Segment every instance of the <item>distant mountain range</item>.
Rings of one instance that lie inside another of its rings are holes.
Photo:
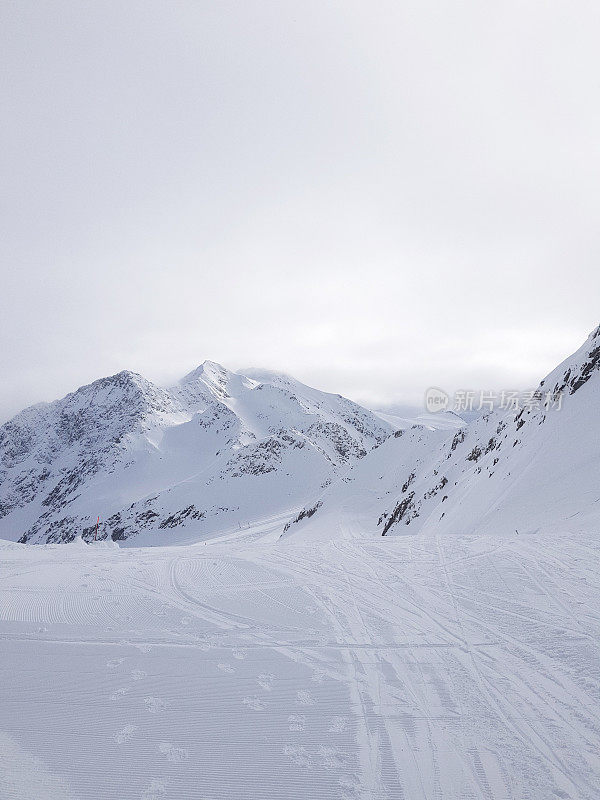
[[[494,410],[467,423],[453,412],[407,416],[404,407],[371,411],[341,396],[315,390],[288,376],[257,370],[236,373],[208,360],[171,388],[162,388],[128,370],[82,387],[62,399],[26,409],[0,428],[0,537],[27,543],[57,543],[94,537],[99,516],[98,538],[137,544],[191,543],[262,520],[281,518],[282,536],[318,539],[346,536],[457,533],[525,534],[542,530],[567,531],[586,530],[600,522],[600,327],[579,350],[543,380],[527,406],[516,411]]]

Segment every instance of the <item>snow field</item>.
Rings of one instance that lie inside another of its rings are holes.
[[[339,540],[324,544],[261,541],[253,529],[207,546],[122,550],[106,547],[5,545],[1,551],[0,638],[2,673],[0,685],[0,787],[6,797],[26,797],[34,781],[44,781],[48,796],[109,800],[292,798],[390,799],[595,800],[600,794],[599,545],[585,537],[406,537],[373,541]]]

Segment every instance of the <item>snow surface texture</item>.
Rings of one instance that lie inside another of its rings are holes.
[[[600,426],[597,419],[600,406],[600,331],[598,327],[579,350],[543,380],[527,409],[490,412],[457,432],[414,428],[384,442],[331,486],[311,499],[288,529],[288,535],[300,534],[314,540],[341,535],[465,534],[470,533],[505,535],[552,531],[565,533],[597,530],[600,525]],[[309,517],[305,512],[316,509]]]
[[[1,554],[0,798],[71,798],[75,800],[202,800],[339,798],[343,800],[596,800],[600,795],[600,687],[598,642],[600,635],[600,544],[595,536],[542,536],[378,537],[367,541],[341,540],[315,545],[280,538],[280,519],[202,545],[123,549],[107,543],[37,546],[5,543]]]
[[[289,377],[269,374],[257,379],[233,373],[212,362],[206,362],[171,389],[161,389],[135,373],[124,372],[83,387],[59,401],[26,409],[0,429],[0,537],[31,543],[69,542],[82,534],[91,540],[98,514],[102,521],[100,537],[123,541],[135,536],[135,545],[200,540],[228,526],[238,528],[257,518],[298,507],[383,440],[397,427],[347,399],[315,390]]]

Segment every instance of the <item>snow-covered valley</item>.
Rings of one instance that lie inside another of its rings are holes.
[[[356,535],[452,535],[470,533],[504,536],[516,533],[555,532],[566,536],[575,533],[591,533],[600,529],[600,330],[598,326],[579,349],[544,378],[519,409],[494,409],[459,430],[428,429],[421,425],[398,432],[368,454],[307,504],[288,533],[315,539],[341,535],[352,529]],[[315,510],[309,517],[304,511]]]
[[[121,800],[268,798],[398,799],[595,800],[600,794],[600,677],[598,672],[600,627],[600,544],[595,536],[515,536],[399,537],[296,544],[280,538],[281,520],[272,520],[249,530],[198,546],[121,549],[110,543],[32,546],[5,543],[1,551],[0,797],[16,800],[38,798]]]

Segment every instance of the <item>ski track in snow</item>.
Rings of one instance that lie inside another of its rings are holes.
[[[600,796],[600,578],[600,544],[584,536],[421,537],[276,543],[268,525],[199,546],[118,550],[106,546],[0,547],[0,798],[67,797],[82,800],[221,800],[239,798],[377,800],[595,800]]]

